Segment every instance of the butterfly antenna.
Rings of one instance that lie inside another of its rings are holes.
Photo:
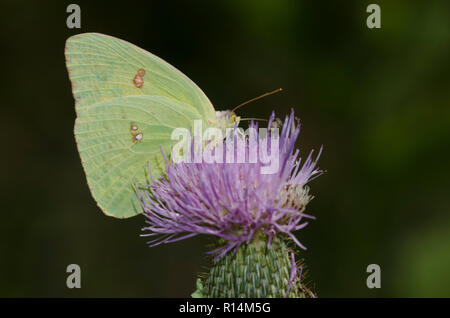
[[[257,118],[240,118],[240,121],[248,121],[252,120],[261,121],[268,121],[267,119]]]
[[[274,94],[275,94],[282,91],[282,88],[280,88],[275,90],[261,95],[245,102],[237,106],[233,109],[232,108],[232,112],[234,112],[241,107],[247,104],[260,99],[267,96]]]

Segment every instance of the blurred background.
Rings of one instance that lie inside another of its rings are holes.
[[[260,94],[282,87],[285,91],[242,107],[238,115],[267,118],[273,109],[282,117],[293,107],[303,123],[299,146],[303,155],[324,145],[320,166],[328,172],[310,184],[314,198],[307,210],[318,218],[297,235],[309,250],[300,253],[308,265],[310,286],[321,297],[450,297],[450,160],[450,3],[446,1],[375,1],[381,8],[381,29],[368,29],[366,23],[368,1],[143,1],[139,2],[75,1],[81,8],[81,29],[67,29],[66,24],[68,1],[46,1],[36,2],[2,1],[0,8],[1,60],[0,129],[2,137],[1,157],[0,297],[188,297],[193,290],[197,273],[205,269],[208,237],[200,237],[149,249],[139,234],[144,221],[142,216],[120,221],[103,215],[90,195],[77,151],[73,134],[75,110],[63,55],[65,39],[76,33],[96,31],[127,40],[161,57],[182,71],[201,87],[218,109],[229,109]],[[67,289],[66,284],[66,266],[73,263],[81,265],[81,289]],[[368,289],[366,267],[374,263],[381,266],[381,289]]]

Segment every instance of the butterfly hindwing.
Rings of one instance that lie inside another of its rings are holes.
[[[75,135],[79,152],[91,192],[100,208],[108,215],[124,218],[140,213],[132,182],[144,183],[148,164],[150,164],[153,176],[157,177],[162,171],[164,167],[161,149],[168,155],[173,142],[170,137],[173,129],[179,127],[191,128],[193,120],[200,119],[207,125],[215,118],[214,109],[204,93],[188,78],[169,64],[155,56],[127,42],[109,36],[92,33],[87,33],[74,36],[68,39],[66,45],[66,61],[69,72],[76,104],[77,118],[75,124]]]

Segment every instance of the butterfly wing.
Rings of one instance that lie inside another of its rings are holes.
[[[71,79],[77,117],[75,124],[75,135],[79,152],[90,190],[99,207],[108,215],[121,218],[133,216],[140,212],[139,205],[131,182],[141,183],[146,182],[146,172],[149,164],[154,178],[158,177],[164,168],[164,162],[161,152],[169,153],[174,142],[170,138],[173,129],[179,127],[191,128],[193,120],[202,120],[205,127],[216,118],[213,106],[203,92],[187,77],[165,61],[125,41],[105,35],[93,33],[87,33],[70,37],[65,44],[66,64]]]

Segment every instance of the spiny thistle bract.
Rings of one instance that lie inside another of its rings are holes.
[[[218,237],[217,247],[208,253],[215,255],[210,272],[197,282],[197,291],[192,295],[198,297],[307,297],[313,295],[303,286],[301,268],[295,264],[293,248],[289,248],[285,241],[291,240],[302,249],[306,249],[292,233],[305,227],[313,216],[304,213],[305,207],[312,198],[306,184],[323,172],[316,167],[319,154],[313,159],[313,150],[304,162],[299,157],[299,150],[294,150],[300,129],[293,112],[285,118],[280,134],[274,134],[273,127],[275,116],[271,115],[265,136],[257,132],[256,144],[244,136],[243,140],[245,147],[238,148],[239,129],[235,127],[232,138],[235,142],[223,144],[223,156],[230,152],[236,157],[246,158],[243,162],[184,162],[167,162],[167,169],[164,177],[153,181],[151,185],[136,187],[137,195],[143,209],[147,225],[143,228],[144,236],[154,238],[149,242],[150,246],[173,242],[202,234],[208,234]],[[249,160],[252,152],[258,153],[262,145],[271,144],[272,140],[278,142],[278,169],[272,173],[261,173],[261,169],[268,164],[261,159]],[[251,122],[249,126],[257,131],[257,123]]]

